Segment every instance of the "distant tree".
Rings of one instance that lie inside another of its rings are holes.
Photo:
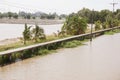
[[[23,34],[24,44],[26,44],[26,41],[31,39],[31,33],[30,28],[32,27],[28,27],[26,23],[25,26],[25,28],[23,32]]]
[[[100,15],[100,20],[101,22],[105,22],[106,21],[106,17],[109,15],[112,15],[112,12],[108,10],[101,10]]]
[[[47,14],[47,19],[54,19],[59,16],[55,13],[51,14],[50,12],[48,16]]]
[[[0,19],[2,19],[4,17],[2,13],[0,13]]]
[[[29,14],[27,15],[26,16],[27,19],[31,19],[31,15]]]
[[[41,13],[40,19],[46,19],[48,16],[48,14],[44,14],[46,13],[42,14]]]
[[[120,13],[119,11],[116,15],[116,19],[120,20]]]
[[[67,15],[63,14],[62,13],[59,17],[59,19],[66,19],[67,17]]]
[[[91,11],[91,14],[93,15],[93,22],[100,20],[100,13],[97,11]],[[92,17],[91,15],[89,21],[90,23],[91,19],[91,17]]]
[[[41,15],[40,19],[45,19],[47,17],[45,15]]]
[[[36,19],[35,15],[34,17],[33,15],[32,19]]]
[[[13,16],[13,18],[18,19],[18,14],[16,12]]]
[[[20,11],[18,15],[23,18],[26,19],[26,15],[28,15],[23,11],[21,11],[21,13]]]
[[[9,18],[10,20],[13,15],[13,13],[12,12],[8,12],[7,14]]]
[[[85,33],[85,31],[87,28],[87,24],[85,20],[81,18],[77,15],[73,14],[71,14],[66,20],[62,28],[62,31],[65,32],[67,33],[65,34],[73,35],[77,35]]]
[[[120,14],[120,9],[117,9],[115,13],[116,16],[119,12]]]
[[[87,22],[90,23],[90,20],[89,20],[91,16],[91,11],[87,8],[83,8],[82,10],[78,11],[78,15],[85,19],[86,19]]]

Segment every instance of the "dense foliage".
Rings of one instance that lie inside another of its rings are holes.
[[[25,26],[25,28],[23,32],[23,34],[24,44],[26,44],[26,41],[31,39],[31,33],[30,28],[32,27],[28,27],[26,23]]]
[[[35,18],[42,19],[62,19],[66,18],[67,15],[63,14],[59,15],[56,13],[49,13],[49,14],[41,12],[29,13],[27,13],[22,11],[18,13],[11,12],[1,13],[0,14],[0,19],[5,18],[13,19],[11,18],[16,19],[20,18],[27,19],[37,19]]]
[[[81,9],[83,10],[78,11],[78,13],[77,14],[83,18],[86,19],[87,23],[91,23],[95,24],[95,30],[97,30],[104,28],[102,29],[110,28],[117,26],[119,26],[120,24],[120,9],[118,9],[113,13],[112,11],[105,9],[100,11],[96,11],[85,8]],[[101,27],[102,25],[102,28]]]
[[[101,22],[100,21],[96,21],[95,24],[95,30],[100,30],[101,28]]]
[[[87,20],[88,23],[91,23],[91,14],[93,14],[94,22],[100,20],[100,22],[103,22],[101,23],[105,22],[114,17],[115,19],[120,20],[120,9],[117,9],[113,14],[112,11],[105,9],[106,10],[96,11],[85,8],[81,9],[83,10],[78,11],[78,13],[77,14]]]
[[[71,35],[77,35],[85,33],[86,27],[87,29],[87,24],[85,20],[85,19],[82,18],[75,14],[73,14],[69,15],[69,16],[66,20],[62,28],[62,32],[63,30],[66,34]]]
[[[41,39],[46,39],[46,37],[44,33],[44,29],[38,26],[39,25],[34,26],[36,27],[31,29],[32,26],[29,26],[28,28],[27,24],[25,24],[25,28],[23,32],[24,45],[25,43],[26,45],[26,41],[33,40],[35,40],[35,42],[39,42],[37,41]]]
[[[40,27],[37,25],[36,24],[35,29],[34,27],[32,31],[33,35],[33,39],[34,38],[36,42],[40,39],[45,39],[44,29]]]

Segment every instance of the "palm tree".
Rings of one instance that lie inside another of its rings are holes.
[[[30,30],[31,26],[29,27],[28,28],[27,24],[25,24],[25,28],[23,32],[24,44],[26,44],[26,41],[31,39],[31,31]]]
[[[108,22],[103,22],[102,25],[103,30],[104,29],[108,28]]]
[[[100,30],[101,26],[101,22],[100,21],[96,21],[95,24],[95,30]]]
[[[34,38],[37,43],[39,39],[45,39],[46,37],[44,33],[44,29],[40,27],[37,25],[36,24],[35,29],[34,27],[32,31],[33,35],[33,39]]]

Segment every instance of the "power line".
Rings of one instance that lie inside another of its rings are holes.
[[[112,1],[114,2],[110,3],[113,7],[113,14],[115,10],[115,5],[119,4],[113,1],[115,0]]]
[[[32,11],[34,12],[39,11],[38,9],[28,8],[24,5],[22,4],[18,4],[6,1],[4,2],[0,2],[2,6],[3,5],[4,5],[12,7],[21,9],[29,11],[27,10]]]
[[[115,0],[112,1],[114,2],[110,3],[113,7],[113,11],[112,16],[113,20],[112,18],[112,29],[114,27],[113,23],[114,25],[114,17],[115,5],[119,4],[113,1]]]

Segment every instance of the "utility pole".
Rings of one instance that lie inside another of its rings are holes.
[[[94,19],[94,10],[93,8],[91,15],[91,32],[90,41],[92,41],[92,40],[93,34],[92,36],[93,25],[94,21],[93,23]]]
[[[115,5],[119,4],[117,3],[115,3],[114,0],[112,1],[114,2],[110,3],[113,7],[113,14],[115,10]]]
[[[113,9],[112,14],[113,12],[112,16],[113,20],[112,21],[112,29],[114,26],[114,17],[115,5],[119,4],[117,3],[115,3],[114,0],[112,1],[114,2],[110,3],[113,7]]]

